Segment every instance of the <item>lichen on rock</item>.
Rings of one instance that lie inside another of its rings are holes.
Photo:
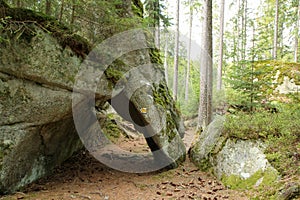
[[[209,170],[213,172],[213,174],[227,186],[235,189],[238,188],[247,189],[264,185],[270,185],[279,179],[279,173],[271,166],[263,152],[264,150],[264,145],[262,142],[258,141],[235,139],[230,138],[226,135],[222,135],[222,128],[226,118],[218,116],[214,120],[200,136],[190,150],[190,159],[202,170]]]
[[[0,31],[1,44],[0,55],[0,153],[0,193],[14,192],[29,183],[47,174],[56,166],[68,158],[75,152],[83,147],[82,142],[78,136],[78,128],[74,122],[74,111],[81,107],[81,102],[87,102],[84,112],[80,113],[82,119],[89,122],[82,127],[87,134],[91,130],[91,135],[86,134],[87,139],[91,139],[91,145],[97,146],[96,142],[102,139],[94,140],[93,136],[99,134],[94,125],[98,123],[95,115],[95,105],[90,102],[99,101],[101,105],[108,101],[112,102],[115,97],[125,94],[124,99],[131,104],[128,112],[133,116],[132,120],[144,126],[150,124],[150,129],[141,128],[147,140],[151,150],[161,149],[163,157],[169,160],[172,167],[178,166],[185,158],[185,148],[181,138],[184,131],[180,115],[168,91],[161,68],[151,65],[145,70],[139,70],[129,78],[125,75],[140,65],[151,63],[151,54],[147,49],[130,52],[120,57],[111,64],[98,84],[94,99],[85,91],[77,90],[74,86],[78,74],[81,69],[84,58],[88,57],[91,47],[84,39],[76,35],[69,29],[52,18],[26,9],[10,8],[1,4],[0,11],[0,17],[5,20]],[[113,95],[112,90],[121,80],[126,80],[120,89]],[[146,83],[147,90],[143,87],[133,90],[138,84],[136,83]],[[148,108],[149,116],[139,112],[142,107]],[[91,74],[102,69],[90,67],[89,69]],[[84,118],[92,116],[96,118],[92,122]],[[73,106],[74,99],[84,100]],[[121,105],[115,107],[124,108],[124,101],[120,101]],[[109,123],[106,128],[117,128]],[[164,113],[168,113],[165,118],[160,118]],[[131,12],[132,8],[127,8],[125,12]],[[122,115],[122,111],[116,109],[120,115]],[[156,94],[155,99],[152,93]],[[96,80],[92,80],[94,85]]]

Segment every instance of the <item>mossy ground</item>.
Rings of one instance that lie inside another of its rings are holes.
[[[274,170],[270,168],[265,171],[260,170],[258,171],[249,178],[247,179],[243,179],[240,177],[236,175],[225,176],[224,174],[222,177],[222,181],[224,184],[224,185],[233,189],[246,189],[248,190],[254,188],[256,185],[256,188],[262,188],[266,186],[270,186],[274,185],[275,182],[275,185],[277,180],[278,182],[278,173]],[[261,180],[262,181],[260,184],[257,182]]]
[[[296,103],[294,104],[280,104],[279,112],[276,113],[264,112],[249,113],[243,112],[228,115],[223,130],[225,136],[235,139],[256,140],[261,140],[268,146],[265,150],[266,157],[270,163],[280,174],[282,178],[280,182],[273,181],[272,176],[266,176],[269,178],[265,181],[272,183],[250,190],[256,194],[250,196],[255,196],[255,199],[274,199],[281,186],[287,182],[285,180],[298,182],[300,184],[299,175],[300,177],[300,131],[300,106]],[[234,188],[245,188],[257,181],[262,172],[258,172],[255,176],[251,177],[248,182],[242,184],[237,177],[228,177],[224,178],[224,183],[230,185]]]

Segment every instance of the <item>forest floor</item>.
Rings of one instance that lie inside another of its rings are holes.
[[[86,151],[81,151],[62,164],[61,166],[57,167],[51,175],[36,182],[30,185],[22,192],[0,198],[2,200],[18,199],[51,200],[87,199],[96,200],[140,200],[187,199],[219,200],[223,199],[242,200],[249,199],[243,192],[234,191],[226,188],[214,177],[208,173],[199,171],[187,158],[183,165],[176,169],[140,174],[134,174],[122,172],[106,167],[94,158]],[[119,141],[123,149],[131,150],[130,148],[135,150],[140,149],[140,151],[149,151],[144,139],[140,137],[133,139],[122,137]],[[186,135],[185,140],[188,150],[189,144],[193,137],[193,131],[189,130]]]

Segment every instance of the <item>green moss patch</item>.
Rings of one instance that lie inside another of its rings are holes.
[[[29,43],[30,40],[36,33],[32,25],[35,25],[39,27],[44,31],[52,35],[60,44],[64,48],[67,46],[71,48],[74,53],[78,56],[84,58],[91,50],[91,45],[83,38],[78,35],[74,34],[68,27],[58,22],[56,19],[38,12],[36,12],[27,9],[19,8],[0,7],[0,18],[5,19],[0,22],[5,32],[12,31],[12,35],[9,36],[12,38],[17,38],[18,39],[22,37],[26,39]]]
[[[261,188],[265,186],[270,186],[275,184],[278,179],[278,173],[274,170],[270,168],[265,171],[260,170],[247,179],[244,179],[237,175],[231,175],[229,176],[223,175],[221,179],[225,186],[229,187],[233,189],[250,189],[255,187],[259,187]]]
[[[103,132],[108,139],[114,143],[120,138],[122,134],[124,134],[123,130],[119,128],[119,127],[114,119],[114,118],[113,114],[108,114],[106,119],[102,126],[103,127]]]

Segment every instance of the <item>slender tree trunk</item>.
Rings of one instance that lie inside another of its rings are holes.
[[[61,6],[59,18],[59,22],[62,22],[62,20],[64,9],[64,0],[61,0]]]
[[[298,42],[299,38],[299,28],[300,12],[300,5],[299,1],[297,1],[297,5],[296,9],[297,13],[297,17],[295,31],[295,36],[294,51],[294,62],[298,62],[298,52],[299,40]]]
[[[242,5],[242,36],[241,34],[242,41],[241,39],[242,43],[241,52],[241,57],[244,62],[246,59],[246,55],[247,39],[247,0],[243,0]]]
[[[155,0],[154,5],[154,13],[155,11],[154,18],[155,22],[154,26],[155,24],[156,34],[156,46],[159,50],[160,48],[160,5],[159,0]]]
[[[240,34],[241,40],[241,60],[244,61],[244,47],[243,49],[244,45],[244,25],[245,27],[244,20],[244,14],[245,0],[242,0],[242,8],[240,12],[241,12],[242,21],[241,30],[241,36]]]
[[[272,55],[273,59],[277,59],[277,54],[278,38],[278,28],[279,12],[279,0],[276,0],[275,11],[274,29],[274,35],[273,46],[273,50]]]
[[[21,8],[22,6],[22,1],[21,0],[17,0],[16,3],[16,7]]]
[[[236,21],[237,27],[237,35],[236,39],[237,37],[236,44],[236,52],[235,52],[237,56],[237,63],[241,62],[240,61],[241,56],[239,55],[241,55],[240,52],[241,48],[240,47],[241,42],[240,41],[240,25],[239,21],[240,23],[241,8],[240,9],[241,4],[241,0],[238,0],[238,6],[237,10],[238,8],[237,23]]]
[[[225,0],[221,0],[220,17],[220,34],[219,57],[218,69],[217,72],[218,72],[217,77],[217,90],[221,90],[222,88],[222,75],[223,57],[223,52],[224,30],[224,8]]]
[[[51,15],[51,0],[46,0],[46,5],[45,14],[47,15]]]
[[[250,102],[250,111],[253,112],[254,110],[253,105],[254,107],[254,97],[255,99],[254,94],[254,69],[255,53],[255,25],[253,22],[252,43],[252,55],[251,72],[251,85]]]
[[[247,15],[248,4],[247,0],[245,0],[244,5],[244,29],[243,42],[244,46],[243,44],[243,60],[246,60],[246,56],[247,42],[247,23],[248,13]]]
[[[156,45],[157,49],[160,49],[160,34],[161,36],[160,32],[160,28],[158,25],[155,29],[156,41]]]
[[[165,77],[167,85],[168,85],[168,65],[167,61],[168,53],[168,38],[166,38],[165,48],[164,59],[164,63]]]
[[[188,60],[186,73],[185,84],[185,101],[188,101],[189,91],[189,78],[190,74],[191,58],[191,51],[192,35],[193,18],[193,0],[190,0],[190,11],[189,28],[189,36],[188,53]]]
[[[207,48],[208,52],[208,58],[207,66],[208,68],[207,72],[208,80],[208,95],[207,114],[207,119],[208,123],[207,126],[212,120],[213,111],[212,108],[212,104],[213,86],[213,47],[212,42],[213,44],[212,29],[212,0],[206,0],[208,1],[207,10],[207,26],[208,34],[207,38],[208,42]]]
[[[204,128],[211,122],[212,118],[212,74],[213,76],[212,69],[212,0],[205,0],[203,4],[204,4],[203,14],[204,14],[203,22],[202,43],[202,51],[203,55],[201,55],[202,59],[201,61],[200,78],[200,97],[199,114],[198,127]]]
[[[72,3],[72,8],[71,19],[70,24],[73,25],[75,21],[75,16],[76,4],[76,0],[73,0]]]
[[[173,92],[174,100],[177,101],[178,82],[178,75],[179,55],[179,16],[180,0],[177,0],[176,3],[177,6],[176,11],[176,24],[175,39],[174,60],[174,71],[173,88]]]

